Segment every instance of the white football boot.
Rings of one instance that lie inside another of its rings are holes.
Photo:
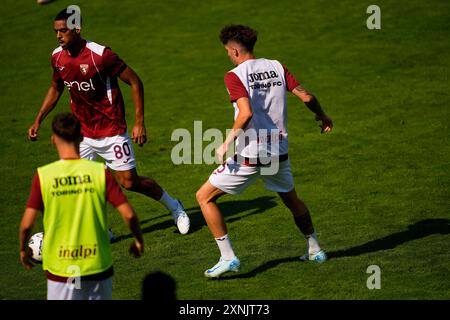
[[[178,204],[178,205],[177,209],[172,212],[172,216],[176,225],[178,229],[181,234],[187,234],[189,230],[190,226],[190,220],[186,212],[185,211],[183,206],[180,200],[177,200]]]
[[[240,267],[240,260],[236,257],[230,260],[225,260],[222,256],[219,261],[216,265],[209,269],[204,272],[205,277],[211,278],[218,277],[222,274],[228,272],[238,272]]]

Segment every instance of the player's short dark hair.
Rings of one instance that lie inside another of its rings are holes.
[[[221,41],[224,45],[231,41],[234,41],[240,44],[249,52],[253,52],[253,49],[257,40],[257,31],[254,30],[247,26],[241,25],[229,25],[224,27],[221,31],[219,36]]]
[[[59,113],[53,118],[52,125],[52,129],[53,133],[67,142],[79,142],[82,140],[81,127],[80,121],[71,113]]]
[[[55,16],[54,21],[57,21],[62,20],[66,21],[74,14],[73,11],[69,10],[67,9],[69,8],[64,8]],[[82,20],[81,11],[80,13],[80,26],[81,28]]]

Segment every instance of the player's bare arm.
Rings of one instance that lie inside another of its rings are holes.
[[[146,143],[147,137],[146,130],[144,122],[144,90],[142,81],[139,77],[130,67],[126,67],[124,71],[120,73],[119,77],[122,81],[131,86],[132,90],[132,97],[135,109],[135,122],[132,133],[132,140],[137,143],[141,146]]]
[[[37,140],[38,136],[38,131],[41,123],[50,112],[54,109],[62,94],[64,89],[64,84],[61,82],[56,82],[52,80],[51,86],[49,88],[46,97],[45,97],[41,107],[35,120],[31,127],[28,130],[28,138],[33,141]]]
[[[31,262],[31,256],[30,249],[27,244],[30,237],[31,233],[39,212],[38,210],[31,208],[26,208],[21,223],[19,231],[20,249],[20,260],[25,269],[30,269],[34,266]]]
[[[292,93],[302,100],[309,109],[316,114],[316,121],[322,121],[321,130],[322,128],[322,133],[326,133],[331,131],[333,127],[332,120],[325,113],[321,107],[319,102],[315,96],[309,92],[308,92],[303,86],[299,85],[291,91]]]
[[[139,221],[137,216],[132,207],[127,203],[123,203],[117,207],[117,209],[121,215],[124,221],[132,233],[134,237],[134,241],[132,243],[130,247],[130,254],[137,258],[141,256],[144,252],[144,244],[141,230]]]
[[[216,153],[219,160],[221,163],[228,149],[229,144],[234,141],[239,133],[239,130],[243,130],[247,125],[251,119],[253,115],[250,103],[249,98],[245,97],[241,97],[236,101],[239,112],[237,117],[234,122],[232,129],[229,133],[225,141],[218,149]]]

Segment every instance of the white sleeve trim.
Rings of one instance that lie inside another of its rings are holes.
[[[62,51],[63,50],[61,46],[57,47],[57,48],[53,50],[52,55],[56,55],[55,54]]]
[[[97,55],[102,56],[105,48],[105,46],[103,46],[97,43],[91,41],[87,41],[86,46],[87,47],[92,51],[97,54]]]

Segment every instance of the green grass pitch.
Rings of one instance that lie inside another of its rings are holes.
[[[2,178],[0,200],[3,207],[0,219],[1,299],[46,299],[46,278],[39,267],[27,272],[20,266],[18,252],[18,228],[36,167],[58,159],[50,141],[50,118],[42,124],[39,142],[27,142],[26,132],[36,115],[51,79],[50,54],[57,44],[52,27],[53,16],[65,6],[75,2],[83,9],[83,37],[112,47],[142,78],[145,88],[145,119],[150,141],[142,148],[134,146],[140,174],[153,177],[170,193],[183,201],[191,218],[192,231],[186,236],[179,235],[169,215],[160,204],[138,194],[126,193],[141,218],[146,246],[145,256],[136,260],[128,256],[129,234],[117,213],[109,207],[110,226],[122,240],[112,245],[115,270],[113,299],[139,299],[141,281],[147,273],[158,270],[168,273],[176,280],[178,299],[450,299],[450,257],[449,130],[450,2],[442,0],[416,1],[376,1],[381,10],[381,30],[368,30],[366,26],[368,1],[198,1],[155,0],[151,1],[60,1],[39,7],[34,0],[26,1],[4,0],[0,16],[0,174]],[[192,132],[194,120],[203,121],[203,127],[225,129],[232,125],[233,113],[223,81],[224,74],[232,67],[218,38],[220,27],[232,23],[248,24],[260,32],[255,50],[256,56],[278,59],[317,97],[334,122],[334,132],[322,136],[312,113],[291,94],[288,99],[289,108],[290,157],[297,191],[309,206],[321,244],[332,258],[323,265],[300,263],[297,258],[305,251],[305,243],[279,198],[257,183],[240,196],[227,196],[220,200],[235,250],[242,262],[242,271],[215,282],[204,278],[203,271],[215,263],[220,254],[195,201],[195,192],[216,166],[212,165],[173,165],[170,159],[172,130],[185,127]],[[366,286],[370,264],[381,267],[381,290],[369,290]],[[129,127],[133,126],[133,109],[129,88],[122,83]],[[66,91],[53,114],[68,110],[68,95]]]

